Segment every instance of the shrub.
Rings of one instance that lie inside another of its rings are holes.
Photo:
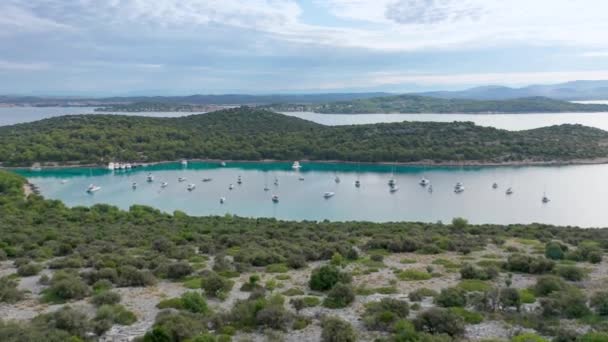
[[[521,273],[541,274],[546,273],[551,271],[555,265],[554,261],[541,257],[532,257],[527,255],[519,254],[511,254],[508,258],[505,268],[510,271],[523,272]]]
[[[439,294],[437,292],[431,289],[425,288],[420,288],[412,292],[410,292],[408,296],[410,301],[412,301],[416,302],[421,301],[426,297],[435,297]]]
[[[590,305],[595,311],[598,315],[603,316],[607,316],[608,314],[608,291],[602,291],[594,294],[591,298]]]
[[[71,335],[76,336],[84,339],[86,335],[91,329],[91,325],[86,314],[78,310],[72,308],[68,306],[65,306],[56,311],[48,314],[41,315],[33,319],[34,324],[41,323],[47,327],[66,331]]]
[[[464,332],[464,320],[454,313],[446,309],[440,308],[432,308],[419,314],[414,321],[414,324],[417,330],[433,334],[446,334],[453,337],[462,335]]]
[[[500,305],[504,310],[504,308],[515,307],[519,312],[521,301],[520,294],[517,289],[511,288],[501,288],[499,294],[499,301]]]
[[[483,321],[483,317],[480,313],[469,311],[463,308],[459,307],[453,307],[448,310],[462,318],[465,323],[470,324],[478,324],[482,322]]]
[[[112,288],[112,284],[109,280],[105,279],[103,279],[96,281],[93,285],[93,290],[97,293],[102,292],[108,290]]]
[[[284,291],[282,294],[286,296],[297,296],[304,295],[304,291],[300,290],[302,289],[295,288],[291,288],[289,289]]]
[[[371,330],[380,330],[389,331],[397,321],[407,318],[409,311],[409,306],[407,302],[389,298],[385,298],[377,302],[367,303],[365,312],[363,316],[363,320],[367,328]]]
[[[563,278],[570,281],[581,281],[585,276],[586,275],[584,270],[578,267],[569,265],[562,265],[564,266],[560,266],[556,269],[556,273]]]
[[[467,292],[482,292],[486,291],[490,289],[490,285],[487,282],[479,280],[474,279],[470,279],[468,280],[464,280],[460,282],[457,286],[459,288]]]
[[[119,303],[121,300],[121,295],[115,292],[109,291],[103,291],[93,296],[91,300],[93,304],[97,306],[106,305],[110,305]]]
[[[323,304],[325,307],[332,308],[342,308],[347,306],[351,304],[355,299],[355,294],[351,286],[346,284],[338,283],[330,290]]]
[[[445,307],[464,307],[466,304],[466,293],[463,289],[456,287],[447,288],[442,290],[439,295],[435,299],[435,303],[440,306]]]
[[[170,279],[181,279],[189,275],[193,272],[193,268],[192,267],[188,262],[184,261],[177,261],[179,262],[172,263],[168,265],[167,270],[167,277]]]
[[[350,283],[352,280],[351,276],[347,273],[342,272],[334,266],[330,265],[326,265],[312,271],[309,283],[310,289],[318,291],[325,291],[329,290],[335,286],[338,282],[345,283]]]
[[[16,281],[7,277],[2,277],[0,280],[0,303],[15,303],[19,301],[24,298],[24,293],[17,288],[18,285]]]
[[[557,277],[553,276],[543,276],[538,278],[536,283],[534,287],[534,293],[538,296],[546,296],[553,292],[561,290],[566,288],[567,284],[561,279]]]
[[[519,289],[519,294],[521,303],[527,304],[531,304],[535,302],[536,301],[536,297],[533,292],[532,290],[526,289],[521,289],[520,291]]]
[[[176,298],[173,298],[161,300],[156,306],[157,308],[162,309],[166,309],[171,308],[179,310],[183,309],[183,303],[180,297]]]
[[[470,264],[465,264],[460,270],[462,280],[463,279],[470,279],[487,280],[494,279],[499,274],[498,270],[494,267],[490,267],[480,268],[474,266]]]
[[[208,310],[207,303],[204,297],[200,293],[196,292],[187,292],[181,295],[181,301],[183,309],[184,309],[193,313],[206,313]]]
[[[304,308],[313,307],[318,306],[320,303],[320,299],[317,297],[310,296],[306,297],[294,298],[290,300],[291,305],[293,306],[296,311],[299,311]]]
[[[555,260],[559,260],[563,259],[565,255],[565,251],[567,251],[567,247],[557,242],[553,241],[548,243],[547,243],[545,247],[545,256],[549,259]]]
[[[591,332],[582,336],[581,335],[577,341],[578,342],[607,342],[608,340],[608,333],[604,332]]]
[[[525,333],[516,336],[511,339],[511,342],[549,342],[549,341],[536,334],[532,333]]]
[[[23,277],[27,277],[36,275],[43,269],[40,265],[32,263],[27,263],[18,267],[17,273],[21,276]]]
[[[157,281],[154,277],[149,271],[145,271],[139,270],[132,266],[123,266],[118,269],[118,278],[117,282],[119,286],[128,287],[143,287],[152,285]]]
[[[401,280],[408,281],[412,281],[427,280],[432,278],[432,274],[429,273],[425,271],[421,271],[413,269],[406,269],[408,270],[404,270],[397,273],[397,277]]]
[[[603,256],[601,251],[593,251],[588,254],[588,261],[595,264],[601,263]]]
[[[557,291],[550,294],[549,298],[543,298],[540,302],[543,316],[548,317],[579,318],[588,314],[589,310],[586,304],[587,300],[583,293],[576,289],[569,289],[567,290]]]
[[[306,267],[307,263],[305,257],[301,254],[296,253],[289,256],[287,260],[287,266],[294,269],[300,269]]]
[[[233,282],[221,276],[214,272],[209,272],[202,278],[201,285],[202,289],[204,290],[206,295],[222,299],[232,288]]]
[[[86,297],[90,294],[90,290],[86,283],[85,283],[77,276],[73,274],[59,271],[54,274],[49,287],[44,291],[46,300],[55,302],[68,300],[81,299]]]
[[[284,264],[273,264],[266,266],[266,272],[269,273],[285,273],[289,271],[289,268]]]
[[[137,321],[135,314],[128,310],[122,305],[102,305],[98,310],[96,314],[95,321],[102,321],[106,320],[114,323],[115,324],[126,325],[130,325]]]
[[[328,317],[323,320],[321,324],[322,328],[321,339],[322,342],[352,342],[356,341],[356,335],[351,325],[347,322],[340,319],[336,317]]]
[[[152,331],[147,332],[143,339],[146,342],[183,341],[194,337],[206,331],[206,322],[197,315],[185,312],[180,312],[162,311],[157,316]]]
[[[291,314],[281,305],[268,305],[257,312],[255,316],[256,324],[260,326],[280,330],[286,330],[289,324],[292,320]]]

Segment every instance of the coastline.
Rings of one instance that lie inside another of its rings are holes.
[[[370,165],[385,165],[408,166],[431,167],[435,166],[440,167],[513,167],[536,166],[558,166],[581,165],[589,165],[608,164],[608,156],[602,158],[562,160],[549,160],[545,161],[537,160],[527,160],[503,162],[483,161],[442,161],[438,162],[430,160],[424,160],[412,162],[364,162],[333,160],[318,160],[300,159],[299,162],[325,164]],[[229,160],[192,158],[187,161],[192,162],[221,163],[221,162],[236,163],[292,163],[294,160],[275,160],[271,159],[253,160]],[[64,163],[50,162],[47,164],[43,163],[39,164],[44,168],[49,169],[72,168],[106,168],[108,164],[79,164],[74,162]],[[173,163],[179,163],[182,159],[177,160],[166,160],[151,162],[134,162],[134,168]],[[29,166],[2,166],[0,163],[0,169],[12,170],[29,168]]]

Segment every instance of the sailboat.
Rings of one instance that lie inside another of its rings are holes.
[[[273,195],[272,198],[271,198],[274,203],[278,203],[279,201],[279,196],[277,195]]]
[[[497,189],[498,187],[498,185],[495,181],[492,186],[493,189]]]
[[[239,175],[237,179],[237,184],[240,184],[238,185],[242,184],[242,179],[240,175]]]
[[[395,166],[393,165],[392,164],[391,173],[391,177],[388,182],[388,185],[392,187],[394,187],[396,185],[396,181],[394,177]]]
[[[193,184],[189,184],[187,187],[188,192],[189,191],[193,191],[196,187],[196,185],[192,183]]]
[[[168,183],[166,182],[162,182],[161,184],[161,188],[166,188],[168,185]]]
[[[147,176],[147,182],[153,182],[154,178],[154,177],[150,172]]]
[[[334,179],[335,183],[340,183],[341,179],[340,178],[335,171],[335,177]]]
[[[543,193],[542,202],[542,203],[546,203],[550,202],[550,200],[546,195],[546,193]]]
[[[231,184],[229,186],[229,190],[233,190],[234,186],[235,185]]]
[[[136,190],[135,189],[137,188],[137,184],[138,183],[134,182],[132,184],[132,189]]]
[[[226,200],[226,198],[224,197],[220,197],[220,204],[223,204]]]
[[[360,163],[358,163],[357,176],[357,178],[355,182],[355,187],[359,188],[361,184],[360,181]]]
[[[269,191],[268,182],[268,176],[267,172],[264,172],[264,191]]]
[[[513,194],[513,191],[511,187],[510,187],[506,190],[505,194],[506,192],[506,195],[510,195]]]
[[[178,182],[183,182],[187,180],[185,177],[179,177],[178,180]]]
[[[430,181],[426,178],[423,176],[419,183],[420,185],[424,187],[430,184]]]
[[[294,161],[294,163],[292,165],[292,169],[297,170],[298,170],[302,167],[300,163],[298,162],[300,161]]]

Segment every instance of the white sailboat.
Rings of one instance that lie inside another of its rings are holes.
[[[113,171],[114,171],[115,167],[115,164],[112,162],[110,162],[107,167],[108,170]]]
[[[161,184],[161,188],[166,188],[168,185],[168,183],[166,182],[162,182]]]
[[[388,182],[388,184],[391,188],[392,187],[396,186],[396,181],[394,177],[395,167],[396,166],[392,165],[391,170],[391,177]]]
[[[188,191],[193,191],[196,187],[196,185],[192,183],[188,185],[187,188]]]
[[[185,181],[188,180],[184,177],[179,177],[178,179],[178,183],[179,181],[180,183]]]
[[[102,189],[100,188],[102,187],[97,186],[93,184],[90,184],[87,188],[86,192],[91,194],[92,193],[96,192]]]
[[[147,182],[152,182],[154,181],[154,177],[150,172],[147,176]]]
[[[543,192],[542,203],[546,203],[550,202],[550,200],[547,196],[545,192],[544,194]]]
[[[323,197],[327,199],[332,197],[336,194],[333,192],[325,192],[323,196]]]

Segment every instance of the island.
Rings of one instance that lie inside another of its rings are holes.
[[[446,99],[424,96],[406,94],[404,95],[376,97],[372,98],[314,104],[296,103],[289,104],[283,103],[261,106],[267,109],[281,112],[298,111],[331,114],[363,114],[384,113],[388,114],[401,113],[426,113],[449,114],[486,114],[509,113],[548,113],[579,112],[583,113],[596,112],[608,112],[608,105],[600,104],[585,104],[575,103],[543,97],[533,97],[499,100]]]
[[[339,126],[327,126],[257,108],[242,107],[209,113],[175,118],[162,118],[96,114],[63,116],[10,126],[0,127],[0,160],[3,166],[30,166],[35,163],[74,164],[93,164],[104,165],[111,161],[154,162],[188,159],[238,160],[247,161],[276,160],[282,161],[299,160],[361,162],[376,162],[461,165],[472,164],[573,163],[605,162],[608,157],[608,132],[599,129],[569,124],[522,131],[513,131],[477,126],[470,122],[410,122]]]

